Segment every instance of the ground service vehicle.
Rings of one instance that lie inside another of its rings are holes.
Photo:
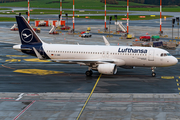
[[[83,37],[91,37],[93,35],[90,33],[84,33],[80,36]]]

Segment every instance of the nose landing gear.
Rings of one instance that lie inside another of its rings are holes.
[[[152,74],[152,77],[155,77],[156,75],[155,70],[153,70],[157,68],[155,67],[151,67],[152,72],[151,76]]]

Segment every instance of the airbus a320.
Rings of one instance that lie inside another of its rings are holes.
[[[99,73],[106,74],[116,74],[117,72],[117,67],[129,68],[133,68],[134,66],[143,67],[151,67],[152,71],[152,77],[156,76],[155,70],[154,72],[155,67],[164,67],[171,66],[177,64],[178,60],[167,51],[159,48],[149,47],[142,47],[120,46],[110,46],[109,41],[105,41],[106,45],[102,46],[88,45],[80,45],[58,44],[49,44],[44,42],[40,39],[36,33],[28,23],[23,16],[16,16],[16,20],[18,25],[20,38],[21,40],[21,44],[12,46],[14,49],[22,52],[27,54],[35,56],[42,60],[43,59],[47,59],[56,62],[68,64],[78,64],[88,66],[88,70],[85,72],[86,76],[90,76],[93,74],[92,70],[98,71]]]

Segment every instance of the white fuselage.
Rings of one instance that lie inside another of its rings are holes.
[[[158,67],[162,67],[174,65],[177,63],[177,59],[174,57],[170,55],[162,56],[162,54],[167,53],[165,54],[169,53],[165,50],[157,48],[149,47],[140,47],[120,46],[104,46],[84,45],[73,45],[53,44],[43,44],[43,48],[46,53],[52,60],[55,59],[64,60],[62,59],[69,60],[98,60],[96,59],[103,60],[112,60],[117,61],[114,63],[118,66],[124,66],[122,65],[129,66],[141,66],[146,67],[144,66],[151,67],[155,66]],[[120,63],[118,62],[120,59]]]

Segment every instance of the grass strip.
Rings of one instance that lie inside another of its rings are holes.
[[[104,3],[100,2],[100,0],[75,0],[75,9],[93,9],[104,10]],[[30,1],[30,7],[45,8],[59,8],[59,0],[34,0]],[[152,5],[148,4],[144,4],[129,2],[130,10],[131,11],[160,11],[160,10],[159,6]],[[107,10],[126,10],[127,1],[118,1],[119,4],[107,4]],[[22,1],[24,2],[14,2],[4,3],[0,3],[0,6],[6,7],[4,6],[11,7],[27,7],[27,1]],[[173,12],[180,12],[180,7],[178,6],[163,6],[162,9],[162,11]],[[62,5],[63,10],[64,8],[68,9],[66,8],[72,9],[73,7],[73,1],[71,0],[64,0],[62,4]]]
[[[15,18],[7,17],[0,17],[0,22],[15,21],[17,20]],[[35,19],[31,19],[31,21],[35,21]]]

